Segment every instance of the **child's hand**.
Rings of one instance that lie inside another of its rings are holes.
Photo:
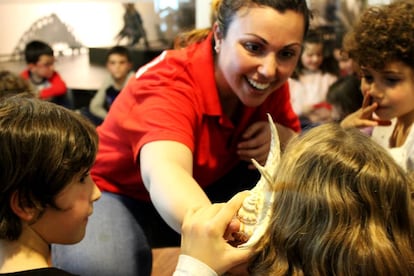
[[[201,261],[210,267],[220,275],[227,271],[231,268],[246,262],[251,254],[251,249],[242,249],[231,246],[224,237],[225,233],[227,232],[231,222],[241,205],[244,199],[250,192],[242,192],[235,195],[228,203],[215,204],[197,209],[188,211],[184,219],[182,229],[181,250],[181,254],[188,255]],[[237,231],[240,229],[233,229]]]
[[[381,120],[373,118],[373,114],[378,107],[378,103],[374,102],[375,103],[370,103],[371,99],[370,95],[368,93],[364,95],[362,107],[360,109],[344,118],[341,122],[341,126],[345,128],[358,127],[356,128],[371,127],[381,125],[389,125],[392,123],[387,120]]]

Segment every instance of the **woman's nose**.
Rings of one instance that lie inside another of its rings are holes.
[[[259,67],[258,70],[261,75],[269,79],[273,78],[276,74],[277,68],[277,62],[276,58],[274,54],[270,54],[268,55],[262,59],[262,62]]]

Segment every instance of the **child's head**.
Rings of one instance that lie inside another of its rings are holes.
[[[50,78],[54,71],[54,65],[55,59],[53,50],[47,43],[40,41],[35,40],[28,43],[25,48],[24,53],[26,62],[31,73],[35,75],[40,78]]]
[[[332,106],[332,119],[336,121],[340,121],[344,119],[347,115],[352,113],[359,109],[362,105],[363,99],[363,95],[360,88],[360,79],[353,75],[348,75],[340,78],[330,86],[328,90],[326,99],[328,103]]]
[[[311,71],[319,71],[324,59],[324,43],[322,37],[318,32],[314,30],[310,30],[305,38],[303,46],[303,50],[301,55],[300,62],[302,68]]]
[[[388,5],[374,6],[364,11],[359,20],[352,31],[345,36],[344,43],[344,49],[350,56],[360,67],[360,74],[362,78],[361,89],[364,95],[369,96],[371,101],[379,106],[375,109],[375,113],[381,120],[389,120],[393,118],[400,118],[404,120],[408,118],[412,118],[412,115],[406,116],[414,111],[414,13],[414,2],[410,0],[408,1],[395,1]]]
[[[274,189],[275,193],[271,223],[259,246],[260,251],[255,257],[252,268],[260,275],[409,275],[414,267],[414,237],[412,205],[412,180],[395,162],[388,154],[384,148],[356,129],[343,129],[337,124],[329,123],[312,129],[294,139],[288,146],[282,158],[277,176]]]
[[[132,68],[132,60],[130,52],[126,47],[120,46],[115,46],[108,51],[106,58],[106,66],[112,77],[116,80],[120,80],[120,81],[124,80],[131,70]]]
[[[349,56],[344,50],[343,52],[343,34],[339,33],[335,41],[334,46],[332,53],[333,56],[338,66],[340,76],[342,76],[353,75],[357,73],[356,66],[352,59]]]
[[[344,76],[356,74],[357,69],[356,71],[355,65],[353,61],[346,52],[343,51],[339,49],[335,49],[333,54],[335,59],[338,64],[339,71],[341,76]]]
[[[396,1],[388,5],[376,6],[371,7],[365,10],[351,32],[346,35],[344,39],[344,49],[359,66],[370,67],[376,70],[380,70],[384,69],[387,63],[399,61],[414,69],[414,2],[410,0],[407,1]]]
[[[27,92],[28,93],[32,93],[31,88],[28,82],[24,79],[18,75],[7,70],[0,70],[0,100],[4,97],[21,93]]]
[[[97,149],[98,139],[94,126],[81,116],[65,108],[46,101],[22,95],[17,95],[0,100],[0,239],[13,241],[19,238],[23,231],[29,227],[35,231],[42,239],[49,243],[74,243],[79,241],[83,238],[88,217],[92,212],[92,204],[100,195],[99,191],[89,175],[89,170],[94,162]]]

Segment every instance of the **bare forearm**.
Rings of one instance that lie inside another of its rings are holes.
[[[175,168],[173,173],[159,174],[155,176],[150,180],[149,187],[150,196],[153,203],[157,210],[170,227],[172,227],[176,232],[181,233],[181,227],[184,216],[189,209],[192,208],[210,205],[210,201],[204,192],[191,176],[189,176],[187,172]],[[166,185],[160,184],[161,183],[170,183]]]
[[[199,185],[192,176],[193,161],[191,151],[183,144],[171,141],[155,141],[147,144],[143,146],[140,157],[141,173],[146,189],[149,191],[152,202],[162,217],[175,231],[180,232],[183,219],[186,212],[190,208],[210,205],[209,199]]]

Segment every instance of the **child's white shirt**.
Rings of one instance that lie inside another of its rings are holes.
[[[218,274],[206,264],[190,256],[181,254],[179,257],[175,272],[174,271],[173,276],[218,276]]]
[[[329,87],[338,79],[335,75],[328,73],[323,73],[320,71],[315,72],[305,73],[300,75],[298,80],[289,80],[290,91],[291,95],[291,100],[292,106],[296,114],[300,115],[311,106],[321,103],[326,101],[326,97]]]
[[[390,139],[396,124],[396,119],[393,119],[390,126],[377,126],[373,128],[372,135],[372,139],[388,150],[390,154],[399,165],[405,170],[409,172],[414,171],[414,128],[412,127],[404,143],[401,147],[390,147]]]

